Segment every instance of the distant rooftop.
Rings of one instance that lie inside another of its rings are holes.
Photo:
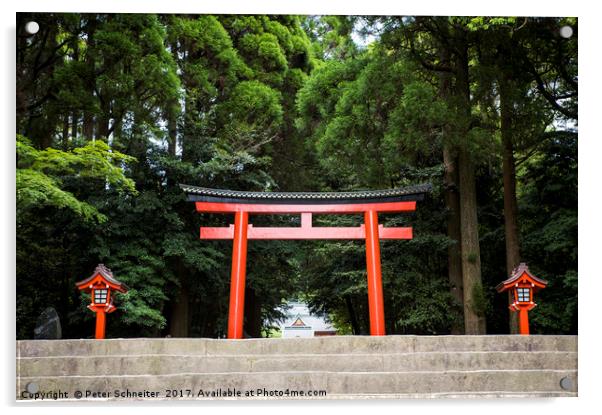
[[[336,329],[323,317],[311,313],[306,303],[296,301],[292,301],[287,304],[292,307],[285,311],[286,315],[285,320],[279,324],[281,332],[288,328],[289,329],[298,329],[304,327],[312,330],[313,331],[335,331]],[[305,325],[301,326],[298,321],[300,319]]]

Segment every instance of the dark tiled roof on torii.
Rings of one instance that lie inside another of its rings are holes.
[[[520,263],[513,271],[511,276],[506,280],[502,282],[496,286],[496,290],[500,291],[505,285],[511,284],[518,280],[525,273],[532,279],[537,282],[545,286],[548,282],[535,276],[530,272],[526,263]]]
[[[114,276],[111,270],[101,263],[95,269],[91,276],[83,280],[76,283],[77,286],[83,286],[94,279],[97,275],[101,275],[109,282],[124,289],[124,291],[128,291],[128,287],[123,283],[117,280]]]
[[[428,184],[422,184],[393,189],[338,192],[266,192],[214,189],[180,184],[181,189],[187,194],[189,201],[233,203],[248,203],[255,204],[259,203],[274,204],[328,204],[361,203],[393,202],[400,201],[422,200],[425,194],[431,191],[432,186]]]

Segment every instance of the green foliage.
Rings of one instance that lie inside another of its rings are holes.
[[[270,33],[263,33],[261,34],[248,34],[243,37],[240,42],[241,51],[253,56],[254,60],[256,66],[252,69],[259,70],[265,65],[265,67],[269,71],[285,69],[287,65],[286,57],[280,47],[280,45],[276,36]]]
[[[16,172],[17,204],[19,210],[23,210],[34,207],[51,206],[59,208],[67,208],[87,220],[98,220],[100,223],[106,221],[106,217],[99,212],[96,208],[84,202],[79,201],[75,196],[68,192],[61,190],[57,182],[44,174],[30,169],[21,169]]]
[[[228,100],[221,109],[224,113],[224,122],[228,121],[231,123],[239,122],[245,124],[254,129],[262,128],[267,129],[277,127],[282,123],[283,113],[281,102],[281,96],[279,92],[260,82],[256,81],[242,81],[235,86]]]
[[[29,209],[43,207],[66,208],[85,219],[90,220],[106,221],[106,217],[98,211],[96,207],[84,201],[78,200],[74,194],[63,188],[63,182],[69,179],[81,181],[98,179],[113,187],[118,191],[132,194],[136,193],[133,181],[125,176],[122,169],[123,164],[134,162],[134,158],[115,151],[111,151],[106,143],[99,141],[67,152],[50,148],[43,150],[37,150],[31,146],[28,140],[22,136],[17,135],[16,149],[18,159],[16,177],[17,205],[17,211],[22,212]]]
[[[401,159],[398,154],[405,152],[412,154],[427,156],[433,152],[436,147],[441,145],[442,137],[442,126],[451,122],[448,108],[445,102],[439,99],[436,94],[436,90],[430,85],[422,81],[410,81],[404,87],[403,93],[398,102],[397,106],[390,112],[389,124],[383,140],[383,146],[382,151],[385,155],[391,170],[398,168],[400,163],[409,158]]]
[[[472,31],[487,30],[493,27],[498,26],[512,27],[517,21],[516,17],[481,17],[463,18],[468,21],[466,21],[466,27]],[[459,20],[462,18],[456,18]]]
[[[538,307],[530,314],[530,320],[534,326],[535,332],[554,333],[577,332],[577,293],[578,289],[577,268],[577,237],[578,225],[576,208],[577,204],[577,134],[566,134],[546,143],[538,157],[531,158],[523,170],[520,179],[524,186],[519,202],[519,206],[524,216],[522,227],[524,255],[535,275],[548,281],[548,287],[537,294]]]
[[[435,89],[426,82],[416,79],[414,67],[401,57],[390,54],[383,50],[377,49],[364,54],[362,58],[345,63],[333,61],[318,69],[299,93],[297,103],[301,116],[297,122],[299,128],[315,140],[317,153],[329,182],[341,187],[340,178],[347,178],[348,182],[362,182],[372,187],[385,186],[400,179],[399,171],[416,153],[428,158],[441,140],[441,126],[449,118],[445,104],[437,98]],[[361,173],[353,167],[358,165],[363,166]]]
[[[357,16],[310,16],[304,20],[303,24],[305,30],[312,41],[312,50],[314,55],[320,59],[336,61],[354,56],[358,53],[360,48],[356,45],[351,36]]]

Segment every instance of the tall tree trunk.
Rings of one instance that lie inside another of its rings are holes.
[[[188,149],[191,144],[193,138],[191,134],[192,124],[192,119],[191,121],[194,106],[188,90],[185,91],[183,120],[182,137],[181,148],[182,146],[182,153],[181,157],[182,161],[189,161],[189,153]]]
[[[479,307],[478,298],[482,297],[482,288],[480,253],[476,197],[476,189],[474,164],[466,146],[462,146],[459,153],[460,204],[461,218],[461,237],[462,267],[464,294],[464,316],[465,334],[486,334],[485,317]]]
[[[198,98],[194,98],[194,81],[191,77],[185,70],[182,75],[182,82],[184,89],[184,105],[182,117],[183,124],[181,134],[181,147],[182,151],[181,156],[181,161],[194,162],[190,149],[192,149],[195,141],[194,128],[195,121],[198,119],[198,108],[197,110]],[[190,55],[191,44],[186,44],[179,50],[189,57]]]
[[[461,247],[461,235],[460,204],[458,192],[458,180],[457,157],[453,156],[449,144],[445,144],[443,150],[443,157],[445,169],[444,173],[445,193],[444,197],[447,211],[447,234],[453,244],[448,247],[448,277],[450,285],[450,291],[455,301],[460,305],[464,305],[463,281]],[[464,326],[462,321],[455,321],[452,325],[451,330],[451,334],[460,334],[464,333]]]
[[[359,335],[361,331],[355,312],[353,305],[351,296],[347,294],[346,296],[345,294],[345,301],[346,305],[349,315],[350,321],[352,328],[352,334],[355,335]]]
[[[461,255],[461,235],[460,212],[458,189],[458,178],[456,149],[452,148],[450,127],[447,124],[443,129],[444,194],[445,204],[447,212],[447,236],[454,243],[448,247],[448,278],[450,286],[450,292],[455,301],[461,306],[464,304],[462,266]],[[440,92],[441,98],[447,102],[451,101],[452,92],[451,87],[451,73],[447,72],[440,72]],[[460,334],[464,333],[464,326],[462,320],[456,320],[452,323],[451,334]],[[449,64],[449,54],[448,50],[445,46],[441,46],[441,61],[445,64]]]
[[[73,111],[71,117],[71,135],[72,139],[77,139],[79,135],[79,122],[80,112],[78,111]]]
[[[95,40],[95,33],[97,25],[96,15],[90,15],[86,28],[87,32],[87,50],[85,56],[85,63],[87,75],[87,89],[91,96],[96,88],[96,64],[94,56]],[[92,140],[94,137],[94,115],[90,108],[85,108],[83,114],[82,134],[86,140]]]
[[[111,115],[110,96],[100,96],[101,106],[101,114],[98,118],[97,123],[96,138],[108,141],[109,136]],[[100,94],[106,95],[103,90]]]
[[[71,136],[72,140],[77,139],[78,135],[79,119],[80,115],[80,111],[74,109],[71,114]],[[72,56],[74,62],[80,62],[79,43],[79,35],[71,42],[71,47],[73,51]]]
[[[213,335],[215,331],[215,319],[209,317],[207,327],[201,327],[201,331],[209,335]],[[171,130],[174,128],[173,121],[170,117],[169,111],[171,110],[170,103],[168,103],[168,107],[166,115],[168,119],[169,139],[171,143],[171,134],[178,131]],[[186,287],[185,280],[187,277],[183,271],[183,267],[178,267],[177,271],[177,277],[180,281],[182,285],[182,288]],[[187,111],[192,108],[192,104],[189,104],[189,100],[188,95],[186,90],[186,106],[184,111]],[[186,313],[186,335],[188,335],[189,319],[188,313]],[[183,75],[183,84],[186,89],[187,79]],[[174,54],[174,59],[175,57],[177,63],[177,54]],[[185,299],[188,305],[188,298]],[[178,259],[178,264],[182,263]],[[184,141],[186,138],[184,136]]]
[[[55,110],[47,110],[40,118],[36,118],[35,127],[31,134],[31,137],[34,142],[39,140],[41,149],[52,147],[53,143],[53,137],[57,130],[58,125],[60,125],[61,119],[57,111]],[[47,47],[52,51],[57,47],[57,38],[58,28],[54,27],[50,29],[50,34],[48,37],[48,43]],[[49,80],[51,80],[57,63],[54,63],[49,65],[46,71]]]
[[[514,269],[520,262],[520,247],[518,225],[518,210],[516,192],[516,179],[512,131],[512,100],[509,82],[504,75],[500,80],[500,105],[503,170],[504,198],[504,211],[507,277],[509,277]],[[517,313],[509,311],[509,325],[510,333],[514,334],[518,333],[518,318]],[[513,299],[510,291],[508,297],[509,305]]]
[[[85,139],[90,140],[94,138],[94,118],[92,114],[89,110],[84,110],[83,123],[82,130],[83,128],[83,135]]]
[[[24,121],[27,114],[29,88],[26,88],[26,84],[29,77],[27,77],[27,65],[25,64],[25,60],[27,53],[27,40],[28,36],[24,33],[24,27],[26,22],[22,16],[23,15],[17,14],[17,39],[16,62],[16,133],[25,135],[26,133],[25,125]]]
[[[170,328],[169,332],[172,337],[189,337],[189,301],[190,301],[187,287],[183,286],[182,285],[177,296],[172,303],[171,314]]]
[[[165,111],[166,115],[168,132],[168,154],[175,157],[177,152],[178,116],[180,114],[181,110],[179,101],[176,99],[167,103]],[[174,41],[169,44],[172,55],[175,62],[178,62],[178,48],[177,41]]]
[[[169,332],[172,337],[189,337],[190,319],[190,308],[189,287],[187,279],[185,277],[185,270],[180,260],[176,260],[175,270],[180,282],[180,288],[176,296],[172,301],[170,325]]]
[[[166,111],[167,122],[168,134],[168,154],[174,157],[176,156],[177,148],[177,103],[170,102]]]
[[[245,308],[244,313],[246,317],[244,330],[247,336],[254,338],[261,338],[262,321],[261,310],[262,303],[260,298],[256,295],[254,288],[247,287],[245,291]]]
[[[121,119],[115,119],[114,122],[112,129],[112,143],[116,142],[114,141],[118,141],[122,138],[123,128],[123,120]]]
[[[468,45],[463,32],[458,30],[459,34],[456,57],[456,90],[459,106],[458,111],[464,125],[459,128],[464,141],[460,144],[458,154],[458,173],[460,188],[461,250],[464,296],[464,316],[465,334],[486,334],[486,320],[478,300],[482,298],[482,284],[476,194],[476,183],[474,162],[468,148],[468,144],[465,140],[470,128],[471,109],[468,64]]]
[[[69,127],[70,129],[69,115],[64,115],[63,118],[62,140],[62,146],[63,150],[67,150],[69,146]]]

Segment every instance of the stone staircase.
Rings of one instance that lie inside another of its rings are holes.
[[[76,392],[81,391],[81,399],[229,399],[238,397],[250,399],[299,399],[486,397],[562,397],[577,396],[577,336],[486,336],[340,336],[311,338],[223,340],[211,339],[140,339],[17,341],[17,400],[38,398],[67,400],[78,399]],[[61,391],[62,395],[47,393]]]

